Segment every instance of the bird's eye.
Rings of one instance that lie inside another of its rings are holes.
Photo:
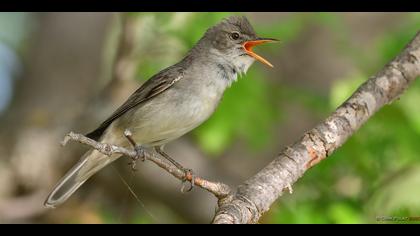
[[[238,32],[234,32],[230,34],[231,39],[235,40],[239,39],[240,36]]]

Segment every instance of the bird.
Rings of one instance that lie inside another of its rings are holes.
[[[242,75],[246,73],[249,68],[256,60],[273,68],[271,63],[253,51],[254,46],[270,42],[279,41],[273,38],[264,38],[258,37],[248,19],[244,16],[231,16],[223,19],[215,25],[207,29],[203,35],[179,62],[162,70],[143,83],[122,105],[94,130],[85,136],[99,142],[111,144],[128,148],[131,144],[123,134],[128,130],[132,133],[130,137],[137,145],[135,149],[140,153],[146,148],[152,148],[160,155],[185,172],[191,172],[171,158],[163,149],[164,145],[180,137],[199,126],[211,116],[218,106],[226,89]],[[93,175],[120,157],[122,155],[114,154],[107,156],[94,149],[89,149],[80,159],[57,183],[45,201],[44,206],[53,208],[63,203],[84,183]]]

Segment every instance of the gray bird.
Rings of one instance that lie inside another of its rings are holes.
[[[186,172],[189,171],[168,156],[162,149],[165,144],[183,135],[197,127],[210,117],[217,107],[226,89],[237,79],[239,75],[244,74],[255,60],[272,67],[269,62],[252,51],[253,46],[277,40],[268,38],[259,38],[246,17],[233,16],[223,20],[216,25],[208,29],[203,36],[181,61],[161,71],[148,80],[138,89],[107,119],[95,130],[85,136],[97,141],[129,148],[131,144],[123,134],[126,129],[131,131],[133,140],[142,148],[153,148],[161,155]],[[54,207],[64,202],[88,179],[94,174],[121,156],[119,155],[106,156],[93,149],[86,152],[77,164],[59,181],[47,198],[44,205],[48,207]]]

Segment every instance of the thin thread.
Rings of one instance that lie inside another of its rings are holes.
[[[138,203],[142,206],[147,214],[156,222],[158,222],[157,218],[147,209],[145,205],[134,191],[125,180],[119,172],[114,166],[112,166],[113,168],[116,172],[120,179],[134,197]],[[134,172],[133,175],[134,177]]]
[[[123,197],[121,212],[120,210],[119,216],[118,218],[119,222],[124,222],[122,221],[124,217],[123,217],[126,212],[127,212],[128,208],[128,200],[130,196],[130,194],[124,194],[124,199]],[[132,183],[132,177],[135,175],[131,175],[129,180],[130,186]],[[115,172],[116,171],[114,167]]]

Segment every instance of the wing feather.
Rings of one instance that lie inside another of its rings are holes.
[[[174,71],[172,68],[167,68],[154,76],[148,80],[127,99],[117,110],[96,129],[85,136],[95,140],[98,140],[109,125],[115,120],[131,109],[141,104],[162,93],[168,89],[172,86],[178,81],[183,78],[183,70],[184,69],[180,68]]]

